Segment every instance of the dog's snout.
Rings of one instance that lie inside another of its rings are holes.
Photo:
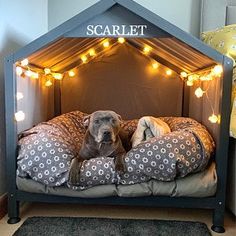
[[[111,132],[109,131],[104,131],[104,136],[110,136],[111,134]]]

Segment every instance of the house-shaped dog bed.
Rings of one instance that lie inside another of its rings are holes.
[[[231,60],[205,45],[200,41],[134,2],[125,0],[103,0],[74,17],[6,58],[5,65],[6,137],[6,148],[8,173],[9,199],[9,223],[15,223],[19,221],[19,201],[67,202],[93,204],[113,204],[159,206],[164,207],[209,208],[214,210],[213,219],[213,230],[222,231],[223,227],[225,200],[225,190],[227,171],[227,156],[230,96],[232,64]],[[188,117],[196,120],[207,128],[213,137],[216,145],[214,160],[216,165],[217,185],[216,193],[212,196],[206,197],[188,197],[154,196],[124,197],[114,196],[99,198],[93,198],[86,193],[79,196],[59,196],[54,192],[50,194],[30,192],[17,187],[16,180],[18,134],[54,117],[77,110],[89,113],[102,109],[115,110],[125,120],[137,119],[143,116],[149,115],[157,117]]]

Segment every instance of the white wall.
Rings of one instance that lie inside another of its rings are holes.
[[[6,163],[4,155],[4,100],[4,91],[3,84],[4,80],[3,61],[3,57],[13,52],[37,38],[48,31],[48,0],[19,0],[0,0],[0,197],[6,190],[6,178],[5,163]]]
[[[163,18],[174,24],[180,28],[194,35],[195,36],[199,36],[200,20],[200,0],[135,0],[136,2],[157,14]],[[48,19],[49,30],[57,26],[95,3],[99,0],[70,0],[68,3],[68,0],[49,0],[48,11],[49,12]]]

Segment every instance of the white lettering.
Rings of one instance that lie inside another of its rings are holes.
[[[93,35],[102,36],[136,36],[140,35],[141,36],[145,35],[145,30],[148,28],[147,25],[138,25],[132,24],[134,25],[87,25],[87,30],[86,34],[89,36]]]
[[[136,25],[130,25],[130,34],[131,36],[135,36],[138,35],[137,28],[139,27]]]
[[[93,35],[94,34],[93,29],[93,25],[88,25],[87,28],[87,33],[85,34],[89,35]]]
[[[102,31],[103,27],[102,25],[97,25],[94,27],[94,31],[95,35],[101,36],[104,35]],[[98,33],[97,29],[100,28],[101,29],[101,33]]]
[[[119,34],[120,26],[118,25],[112,25],[113,30],[113,34],[111,35],[119,35],[120,33]]]
[[[111,33],[109,29],[109,26],[107,25],[104,30],[103,33],[103,35],[111,35]]]
[[[140,34],[141,35],[143,36],[144,34],[144,28],[147,29],[147,25],[139,25],[138,28],[140,28],[141,31]]]

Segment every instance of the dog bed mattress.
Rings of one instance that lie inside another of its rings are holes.
[[[155,196],[165,196],[178,197],[182,196],[189,197],[209,197],[214,195],[216,191],[217,185],[217,178],[215,166],[213,161],[208,168],[201,172],[189,175],[184,178],[178,178],[173,181],[167,182],[152,180],[148,181],[148,182],[130,185],[119,185],[111,184],[94,186],[85,190],[81,190],[75,191],[65,186],[53,187],[48,186],[28,178],[17,177],[17,185],[18,189],[28,192],[37,193],[66,196],[88,198],[108,197],[112,196],[129,197],[137,197],[154,195]]]
[[[162,117],[161,119],[169,125],[171,132],[162,136],[153,138],[146,142],[140,143],[137,147],[133,148],[127,153],[125,158],[126,172],[120,175],[115,172],[113,158],[103,157],[88,160],[84,161],[81,170],[79,182],[77,186],[72,186],[67,183],[71,159],[76,157],[81,146],[85,131],[82,120],[85,114],[79,111],[75,111],[61,115],[47,122],[44,122],[22,133],[19,138],[19,149],[17,175],[20,177],[30,178],[38,182],[51,187],[66,185],[74,190],[83,190],[94,186],[108,184],[115,184],[128,185],[142,183],[152,180],[167,181],[171,181],[205,169],[214,150],[214,143],[206,128],[196,121],[190,118],[172,117]],[[131,135],[135,131],[138,120],[123,121],[122,127]]]

